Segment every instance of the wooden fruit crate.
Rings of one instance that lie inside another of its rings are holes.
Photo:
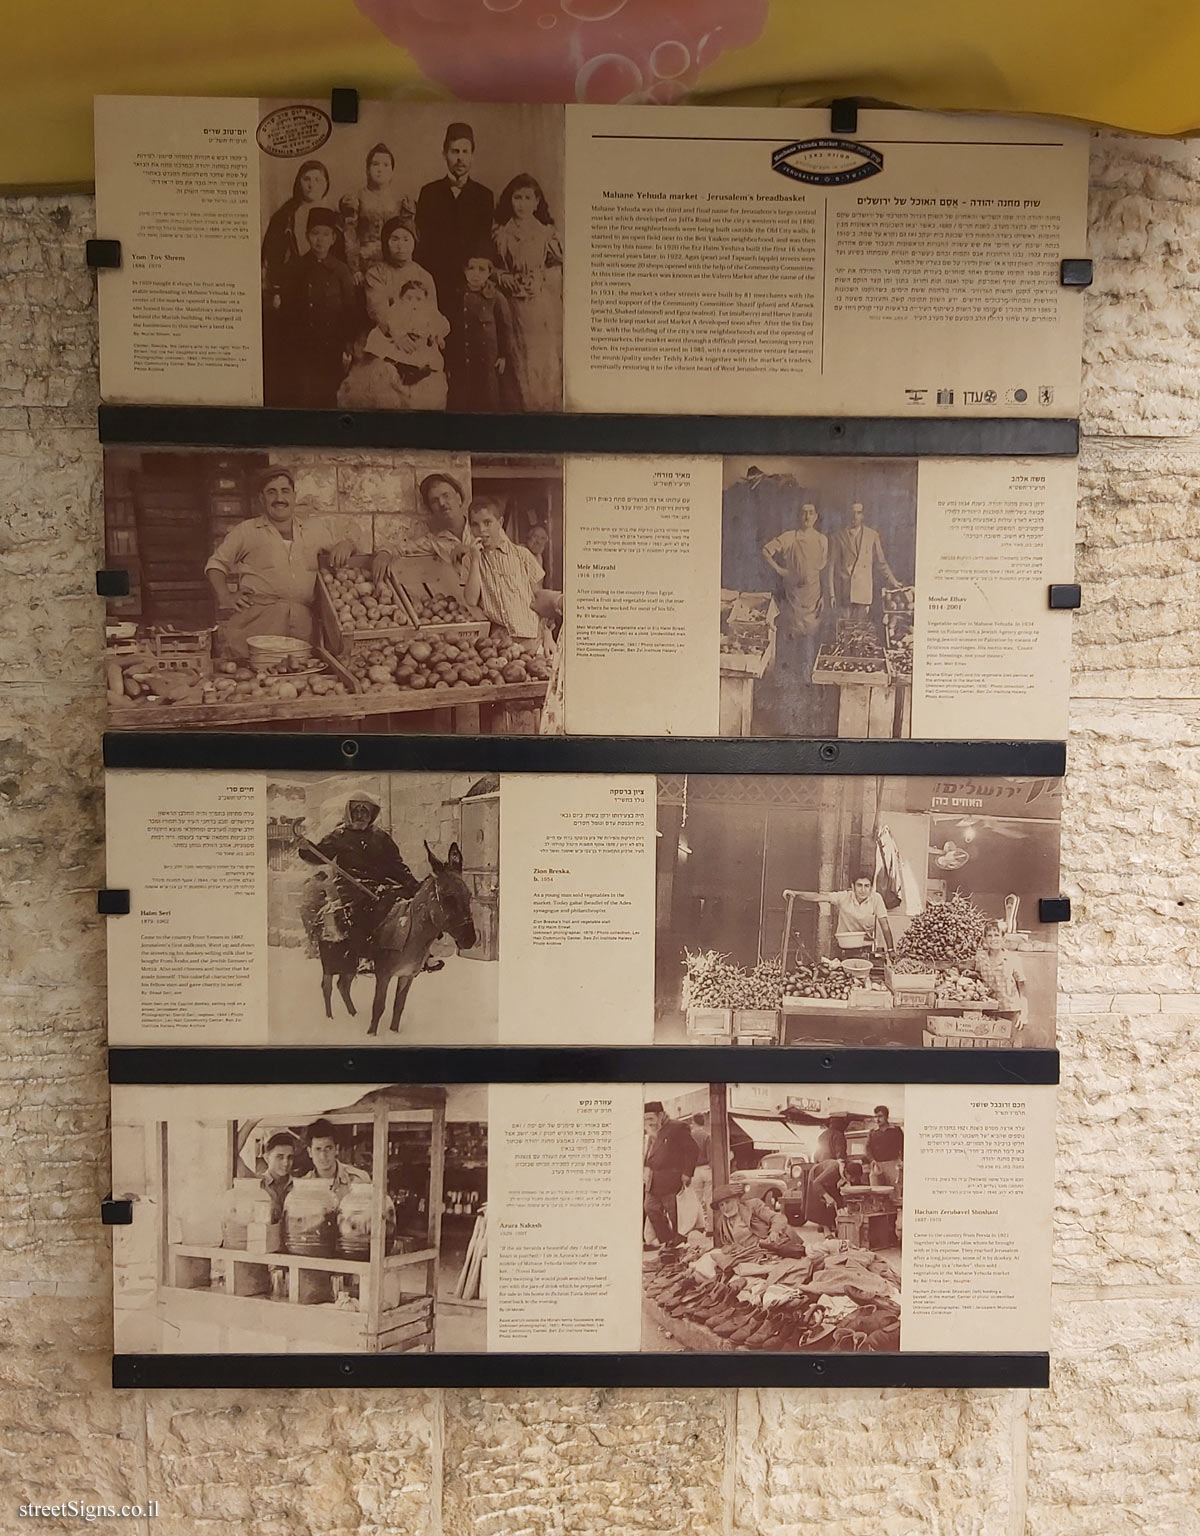
[[[831,1009],[846,1009],[850,1006],[848,999],[834,998],[792,997],[785,995],[782,1000],[782,1011],[785,1015],[791,1013],[801,1013],[813,1011],[825,1011]]]
[[[387,578],[387,584],[396,594],[405,616],[403,624],[367,630],[343,631],[339,623],[328,574],[324,567],[318,567],[315,593],[317,617],[327,650],[336,656],[348,656],[356,650],[383,643],[406,641],[415,638],[416,627],[410,616],[405,598],[391,578]],[[370,555],[356,555],[347,563],[353,568],[368,574],[371,562]]]
[[[471,618],[444,623],[433,623],[419,618],[420,605],[430,597],[453,596],[466,608],[463,586],[456,571],[442,561],[428,556],[401,556],[394,559],[391,566],[393,580],[404,600],[412,622],[424,638],[439,638],[452,641],[483,639],[490,632],[490,623],[480,610],[474,610]]]
[[[720,651],[720,671],[729,674],[746,675],[760,679],[765,673],[773,656],[773,642],[767,651],[756,653],[745,653]]]
[[[780,1014],[778,1010],[760,1009],[739,1009],[732,1012],[732,1027],[739,1044],[761,1043],[775,1043],[778,1039],[780,1027]]]
[[[832,655],[829,647],[822,647],[819,651],[812,671],[812,682],[816,684],[839,685],[862,685],[874,687],[883,687],[889,685],[891,676],[886,656],[873,658],[836,656]]]
[[[926,1037],[926,1042],[954,1048],[1000,1048],[1012,1045],[1013,1021],[1011,1017],[984,1018],[982,1013],[972,1012],[963,1015],[955,1014],[933,1013],[927,1016]]]
[[[733,1009],[693,1007],[686,1010],[686,1027],[689,1035],[722,1036],[726,1041],[731,1037],[733,1030]]]
[[[892,965],[884,965],[884,980],[892,992],[895,1005],[900,1008],[931,1008],[935,1005],[938,976],[935,971],[912,973],[898,972]]]
[[[852,987],[848,1001],[848,1006],[855,1009],[889,1011],[896,1005],[891,991],[883,991],[876,988]]]

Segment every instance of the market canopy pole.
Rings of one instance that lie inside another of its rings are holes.
[[[710,1154],[714,1188],[728,1182],[731,1171],[727,1115],[727,1085],[723,1082],[709,1084],[709,1120]]]

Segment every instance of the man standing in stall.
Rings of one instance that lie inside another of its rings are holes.
[[[205,565],[205,574],[215,594],[218,612],[217,649],[225,657],[241,661],[248,659],[248,637],[269,634],[311,641],[315,629],[313,612],[319,559],[324,554],[333,570],[342,567],[358,552],[353,541],[342,536],[334,523],[325,517],[296,514],[294,478],[289,470],[274,465],[260,476],[256,497],[259,514],[237,525],[227,533]]]

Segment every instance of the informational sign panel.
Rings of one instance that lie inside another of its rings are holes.
[[[355,124],[333,124],[326,103],[241,99],[101,97],[96,105],[97,225],[104,237],[121,241],[123,264],[101,282],[101,392],[106,401],[346,409],[978,417],[1078,415],[1082,297],[1061,283],[1060,263],[1084,256],[1088,132],[1056,122],[861,110],[854,134],[833,135],[828,110],[361,103]]]

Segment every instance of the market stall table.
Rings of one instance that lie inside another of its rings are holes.
[[[351,733],[428,730],[458,734],[535,734],[548,685],[544,680],[447,690],[392,690],[376,693],[329,695],[285,701],[268,700],[172,705],[133,704],[109,708],[109,726],[116,730],[276,729],[280,730],[329,729]],[[422,727],[412,717],[423,714],[431,717]]]
[[[821,1005],[816,1001],[798,1010],[784,1006],[781,1044],[806,1046],[826,1044],[845,1045],[923,1047],[931,1015],[963,1019],[982,1018],[985,1026],[990,1019],[1006,1021],[1007,1027],[1000,1037],[962,1035],[964,1042],[977,1046],[1009,1047],[1020,1042],[1011,1029],[1016,1013],[996,1010],[982,1016],[973,1010],[937,1005],[914,1008],[890,1008]]]

